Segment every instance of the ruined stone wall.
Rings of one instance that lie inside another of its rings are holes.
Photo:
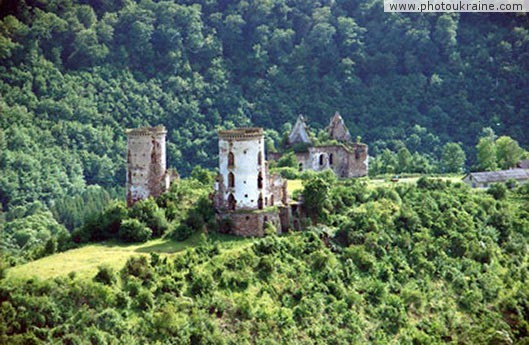
[[[268,206],[274,206],[283,203],[285,198],[284,193],[284,184],[287,181],[283,181],[279,174],[272,174],[268,176],[268,191],[266,200],[265,205]]]
[[[272,160],[277,161],[282,157],[282,153],[276,152],[266,152],[267,157],[265,158],[268,160]]]
[[[348,167],[348,177],[363,177],[368,175],[368,146],[364,144],[359,144],[357,143],[352,145],[352,151],[349,156]]]
[[[164,127],[155,127],[151,128],[140,128],[126,131],[128,148],[127,153],[127,204],[130,206],[139,200],[143,200],[151,196],[157,197],[168,189],[169,185],[169,175],[166,168],[166,150],[165,145],[166,131]]]
[[[339,145],[324,145],[309,148],[309,156],[306,160],[305,165],[316,171],[321,171],[329,168],[333,170],[338,177],[344,178],[359,177],[366,176],[368,171],[368,158],[367,145],[361,144],[354,144],[349,146]]]
[[[228,228],[224,229],[220,229],[228,233],[239,236],[246,236],[244,237],[252,236],[261,237],[265,235],[264,226],[266,222],[270,222],[276,227],[278,234],[281,233],[281,224],[278,212],[275,208],[269,212],[264,211],[260,211],[239,213],[235,212],[223,213],[217,215],[218,222],[225,225],[222,225]]]
[[[310,170],[312,165],[311,162],[311,155],[307,152],[296,152],[295,155],[297,159],[298,163],[298,171],[301,172],[308,169]]]
[[[309,154],[310,156],[308,164],[310,164],[311,170],[320,171],[327,169],[333,170],[338,177],[348,177],[348,166],[350,153],[341,145],[328,145],[309,148]]]

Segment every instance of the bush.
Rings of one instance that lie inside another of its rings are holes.
[[[135,218],[146,225],[146,226],[152,230],[152,237],[159,237],[164,234],[167,229],[169,228],[169,224],[165,216],[164,210],[158,207],[158,206],[153,198],[145,199],[134,204],[130,211],[130,217]]]
[[[505,184],[501,183],[495,183],[490,186],[486,192],[490,195],[494,197],[494,199],[499,200],[505,199],[505,198],[507,194],[507,187]]]
[[[104,265],[98,267],[98,273],[94,276],[93,281],[101,283],[107,285],[112,285],[116,280],[115,273],[114,275],[114,270],[110,267],[106,265]]]
[[[274,170],[277,172],[281,175],[281,177],[288,179],[295,179],[299,178],[299,174],[297,170],[297,169],[290,167],[281,167]]]
[[[150,239],[152,235],[152,230],[145,226],[143,223],[136,219],[128,219],[123,221],[119,229],[119,237],[122,241],[129,242],[144,242]]]

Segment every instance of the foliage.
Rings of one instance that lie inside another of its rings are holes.
[[[137,219],[133,218],[134,219],[126,219],[121,223],[118,234],[120,240],[127,242],[144,242],[150,239],[154,232],[143,223]]]
[[[201,0],[175,3],[146,1],[72,1],[55,2],[5,1],[0,4],[0,111],[0,202],[4,209],[38,200],[58,205],[65,196],[77,199],[91,184],[110,189],[125,183],[125,128],[162,124],[168,128],[168,163],[187,177],[196,165],[208,168],[216,166],[216,129],[255,125],[268,128],[267,148],[280,147],[285,121],[292,123],[301,112],[319,133],[314,140],[325,140],[323,128],[336,110],[342,114],[354,137],[359,136],[372,147],[371,153],[376,157],[386,148],[395,153],[401,151],[400,166],[381,168],[380,173],[395,173],[408,170],[409,155],[400,148],[404,145],[412,156],[411,169],[435,173],[442,145],[449,142],[461,142],[471,165],[475,163],[473,147],[481,128],[491,126],[525,146],[529,141],[525,128],[527,103],[525,95],[528,36],[524,16],[453,15],[439,14],[418,17],[405,13],[382,15],[379,6],[368,2],[312,1],[302,5],[282,0],[260,2]],[[61,216],[69,230],[79,226],[76,206]],[[513,156],[507,159],[501,152],[502,167],[511,165]]]
[[[526,185],[507,192],[506,198],[496,199],[487,192],[472,191],[463,184],[424,178],[416,185],[398,185],[388,188],[373,188],[358,180],[330,181],[326,175],[309,178],[306,183],[318,185],[328,183],[326,196],[333,207],[327,209],[321,224],[306,231],[282,236],[271,235],[251,241],[202,236],[198,243],[175,255],[143,255],[130,257],[118,276],[105,266],[99,269],[96,281],[62,278],[44,281],[33,280],[26,282],[4,281],[0,291],[3,301],[0,307],[0,336],[3,342],[12,343],[35,338],[45,342],[65,342],[86,339],[136,343],[176,342],[247,343],[388,343],[465,341],[521,343],[527,341],[528,297],[523,287],[527,284],[526,250],[528,218]]]
[[[441,161],[441,168],[443,172],[450,173],[460,173],[463,171],[466,158],[465,153],[459,144],[455,143],[447,143],[443,148],[442,156]]]

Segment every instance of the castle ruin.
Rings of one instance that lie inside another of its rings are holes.
[[[219,175],[216,180],[214,202],[221,231],[241,236],[263,236],[266,222],[273,224],[279,232],[288,227],[288,216],[284,214],[288,200],[286,181],[282,181],[279,175],[270,175],[265,158],[265,145],[263,128],[242,128],[231,130],[219,130]]]
[[[295,153],[298,163],[298,171],[310,170],[319,171],[330,169],[339,177],[344,178],[362,177],[368,175],[368,145],[352,141],[351,135],[339,113],[336,113],[331,119],[327,131],[330,141],[324,144],[314,145],[312,141],[310,133],[303,117],[300,115],[288,138],[288,144],[292,147],[298,144],[306,145],[304,149]],[[278,160],[283,154],[278,153],[273,153],[268,155],[270,159]]]
[[[166,147],[165,143],[167,130],[162,126],[155,127],[145,127],[134,129],[130,129],[126,131],[128,148],[127,155],[126,200],[129,207],[139,200],[147,199],[150,196],[156,197],[168,190],[171,178],[171,174],[166,167]]]

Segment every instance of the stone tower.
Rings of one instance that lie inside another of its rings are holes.
[[[165,143],[167,130],[162,126],[156,127],[146,127],[126,130],[128,147],[127,160],[127,177],[126,181],[127,193],[127,205],[132,206],[136,201],[145,199],[150,196],[157,197],[169,188],[169,175],[166,168],[166,150]]]
[[[265,158],[265,150],[264,133],[262,128],[239,128],[239,129],[219,131],[219,175],[216,180],[214,198],[216,217],[221,232],[242,236],[263,236],[265,232],[265,224],[273,224],[278,232],[289,229],[288,199],[287,184],[279,175],[269,175]]]
[[[217,202],[220,207],[229,211],[244,210],[262,209],[265,203],[267,187],[267,182],[264,155],[264,136],[262,128],[239,128],[241,129],[219,131],[219,168],[220,174],[218,183],[221,185],[219,191],[223,190],[218,196],[219,200]]]

